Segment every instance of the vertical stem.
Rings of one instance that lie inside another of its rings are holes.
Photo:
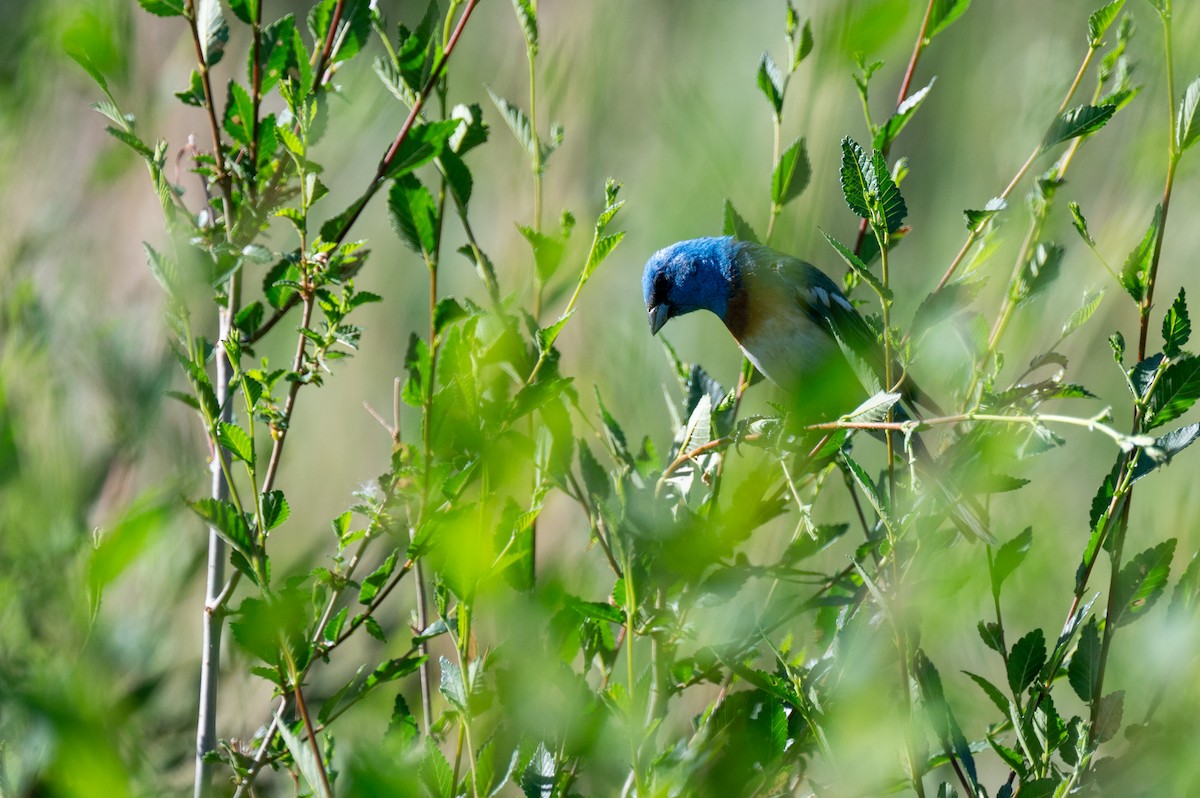
[[[198,798],[208,794],[213,769],[202,757],[216,747],[216,719],[220,664],[220,647],[224,614],[217,606],[225,581],[226,544],[215,529],[210,527],[202,640],[199,702],[193,795]],[[226,501],[230,492],[225,477],[227,456],[222,448],[214,443],[211,469],[211,496],[218,501]],[[226,396],[230,378],[231,366],[223,347],[217,346],[216,390],[219,396]],[[232,315],[227,307],[220,312],[220,340],[227,340],[232,326]],[[222,407],[221,419],[228,422],[231,418],[232,404],[226,401]]]

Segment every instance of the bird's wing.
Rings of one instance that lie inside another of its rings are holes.
[[[884,357],[876,334],[831,279],[816,267],[794,258],[781,257],[772,265],[772,269],[789,288],[802,312],[837,342],[866,389],[872,392],[882,390],[886,373]]]

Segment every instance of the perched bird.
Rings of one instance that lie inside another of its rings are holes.
[[[886,371],[883,353],[876,336],[834,282],[815,266],[760,245],[725,237],[691,239],[657,251],[644,267],[643,290],[652,334],[657,333],[669,319],[698,310],[709,310],[721,319],[754,366],[809,411],[804,416],[814,421],[839,416],[853,409],[866,396],[883,388]],[[904,398],[940,412],[907,376],[899,386]],[[893,369],[894,380],[904,374],[898,366]]]
[[[833,281],[816,267],[758,244],[723,237],[686,240],[657,251],[647,262],[642,281],[651,332],[655,335],[671,318],[706,309],[720,318],[753,365],[787,394],[792,409],[807,421],[832,420],[854,409],[868,396],[886,387],[900,391],[903,403],[912,409],[919,404],[940,415],[937,405],[895,363],[891,371],[898,385],[885,386],[886,365],[883,352],[876,335]],[[972,534],[990,542],[991,537],[977,516],[969,514],[956,522]],[[913,451],[930,467],[933,459],[917,439]]]

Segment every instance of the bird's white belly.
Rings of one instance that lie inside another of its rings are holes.
[[[797,312],[782,317],[776,316],[760,324],[739,342],[741,349],[752,363],[769,379],[790,393],[802,388],[805,381],[826,367],[831,356],[839,355],[836,344],[828,333],[817,328],[807,316]]]

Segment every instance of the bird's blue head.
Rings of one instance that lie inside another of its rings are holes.
[[[654,334],[671,318],[698,310],[710,310],[724,321],[730,298],[739,287],[741,278],[736,259],[738,244],[732,237],[700,238],[679,242],[658,251],[647,262],[643,277],[643,293],[649,315],[650,331]]]

